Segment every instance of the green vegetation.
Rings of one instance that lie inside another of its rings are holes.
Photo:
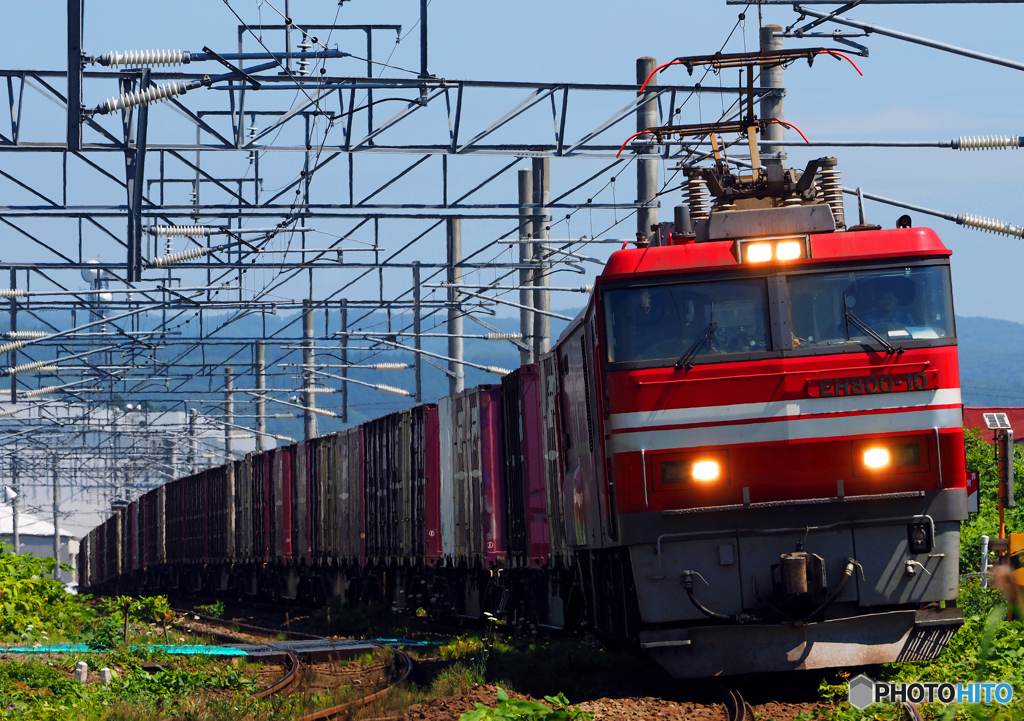
[[[983,588],[979,579],[967,579],[961,583],[958,605],[963,609],[965,623],[935,661],[887,665],[873,675],[874,679],[897,682],[931,681],[970,682],[1008,682],[1014,687],[1014,699],[1010,705],[984,704],[922,705],[921,710],[925,719],[941,719],[945,721],[965,721],[969,719],[1003,721],[1024,720],[1024,623],[1020,620],[1007,621],[1006,599],[996,588]],[[968,431],[965,435],[968,469],[979,471],[981,487],[979,513],[961,525],[961,574],[980,571],[980,535],[998,536],[998,525],[996,467],[992,449],[976,432]],[[830,707],[808,718],[836,721],[852,721],[860,719],[903,721],[905,714],[900,706],[891,704],[873,705],[861,712],[846,703],[848,673],[821,684],[822,701]],[[1007,531],[1024,532],[1024,506],[1006,511]],[[1017,446],[1014,461],[1016,477],[1024,477],[1024,450]]]
[[[513,699],[500,687],[497,692],[497,707],[492,709],[476,702],[476,708],[459,716],[461,721],[519,720],[542,721],[590,721],[594,715],[570,708],[568,700],[561,692],[556,696],[546,696],[545,700],[553,706],[548,706],[539,702]]]
[[[219,600],[213,603],[197,605],[194,607],[195,611],[203,615],[214,618],[223,618],[226,609],[224,601]]]
[[[10,547],[0,542],[0,641],[11,643],[52,643],[66,640],[94,617],[90,609],[80,598],[67,594],[63,584],[52,577],[56,563],[53,558],[38,558],[29,554],[16,555],[9,552]]]

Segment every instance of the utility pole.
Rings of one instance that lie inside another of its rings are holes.
[[[198,410],[192,407],[189,412],[188,426],[189,442],[189,473],[196,473],[198,462],[198,447],[197,426]]]
[[[315,372],[313,366],[315,362],[314,344],[315,340],[314,325],[314,314],[312,300],[308,298],[303,300],[303,366],[302,380],[303,384],[302,403],[304,407],[304,433],[307,440],[315,438],[317,434],[315,407],[315,394],[313,390],[315,383]]]
[[[550,157],[533,158],[533,195],[534,209],[533,240],[539,242],[532,243],[534,264],[534,308],[541,312],[533,314],[534,318],[533,337],[534,359],[539,361],[541,355],[550,350],[550,317],[542,311],[550,311],[550,292],[547,288],[550,284],[548,254],[548,245],[545,241],[549,238],[549,221],[546,216],[550,214],[548,206],[550,199]]]
[[[224,390],[225,396],[224,451],[225,464],[231,462],[233,454],[234,408],[233,381],[233,367],[225,367],[225,385]]]
[[[658,225],[657,195],[658,189],[658,172],[660,158],[652,146],[639,151],[637,165],[637,202],[643,205],[637,211],[637,247],[645,247],[650,244],[653,232],[652,227]],[[642,96],[647,102],[636,111],[636,128],[638,132],[658,126],[658,109],[655,91],[648,89]],[[657,66],[657,61],[651,57],[642,57],[636,60],[636,75],[638,85],[642,85]],[[656,75],[648,85],[649,88],[658,84]]]
[[[340,299],[340,323],[341,331],[340,335],[341,345],[341,375],[343,379],[347,379],[348,373],[348,345],[349,341],[348,328],[348,314],[347,299]],[[348,385],[347,380],[343,380],[341,389],[342,399],[342,423],[348,423]]]
[[[760,100],[760,119],[766,121],[774,119],[784,120],[784,94],[783,67],[781,64],[770,68],[762,68],[760,74],[760,88],[770,88],[774,91]],[[782,27],[775,25],[765,25],[760,30],[760,48],[762,52],[782,51],[783,47],[783,38],[775,34],[782,32]],[[765,155],[784,151],[783,146],[774,145],[769,141],[785,139],[785,129],[781,124],[775,123],[766,127],[762,134],[762,148]],[[781,168],[785,164],[783,159],[766,158],[761,163],[767,168],[776,167]]]
[[[534,280],[534,270],[531,266],[534,258],[534,245],[531,241],[533,230],[532,216],[534,211],[531,207],[533,200],[533,168],[522,168],[518,174],[518,190],[520,210],[519,244],[519,261],[522,267],[519,272],[520,289],[519,294],[520,305],[524,306],[520,311],[520,330],[523,342],[532,348],[534,317],[532,310],[534,292],[530,288]],[[520,347],[520,355],[521,365],[535,362],[533,351]]]
[[[10,330],[13,335],[17,330],[17,300],[12,292],[10,299]],[[10,375],[10,401],[13,405],[17,403],[17,382],[15,373]],[[17,277],[15,268],[10,268],[10,287],[12,291],[16,289],[17,285]],[[17,366],[17,351],[15,350],[9,353],[10,367]]]
[[[256,356],[255,378],[257,393],[255,401],[256,423],[256,450],[265,450],[266,418],[266,403],[264,395],[266,384],[265,341],[261,339],[256,342],[255,352]]]
[[[53,545],[54,557],[56,561],[56,565],[54,569],[54,579],[60,580],[60,553],[61,547],[59,509],[60,498],[59,487],[59,456],[55,453],[52,457],[52,470],[53,520],[54,532]]]
[[[412,265],[413,279],[413,298],[414,306],[413,310],[414,334],[414,347],[416,351],[414,355],[415,395],[415,403],[422,403],[422,379],[421,374],[422,370],[421,359],[421,290],[420,286],[421,280],[419,261],[413,261]]]
[[[449,393],[453,394],[463,391],[465,387],[465,377],[463,361],[463,313],[461,305],[461,293],[458,287],[462,281],[462,269],[459,265],[462,258],[461,235],[461,218],[448,218],[447,223],[447,280],[449,284],[448,293],[448,367],[451,374],[449,378]]]

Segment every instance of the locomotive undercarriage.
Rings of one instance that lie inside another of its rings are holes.
[[[629,550],[640,620],[640,646],[676,677],[688,678],[859,665],[935,658],[963,621],[957,604],[959,521],[966,516],[965,491],[951,490],[761,504],[634,515],[619,518],[622,537]],[[794,562],[804,575],[792,573]],[[810,516],[814,525],[799,523]]]

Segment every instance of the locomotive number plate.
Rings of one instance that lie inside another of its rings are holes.
[[[923,372],[828,378],[808,381],[808,395],[812,397],[839,397],[911,391],[931,390],[937,386],[937,372],[933,371],[929,373]]]

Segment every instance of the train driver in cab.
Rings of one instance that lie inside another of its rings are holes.
[[[914,287],[911,283],[904,284],[910,288],[902,288],[897,278],[879,280],[871,284],[869,295],[872,300],[872,307],[863,315],[863,321],[876,330],[886,331],[917,325],[912,315],[902,308],[907,307],[912,299]]]

